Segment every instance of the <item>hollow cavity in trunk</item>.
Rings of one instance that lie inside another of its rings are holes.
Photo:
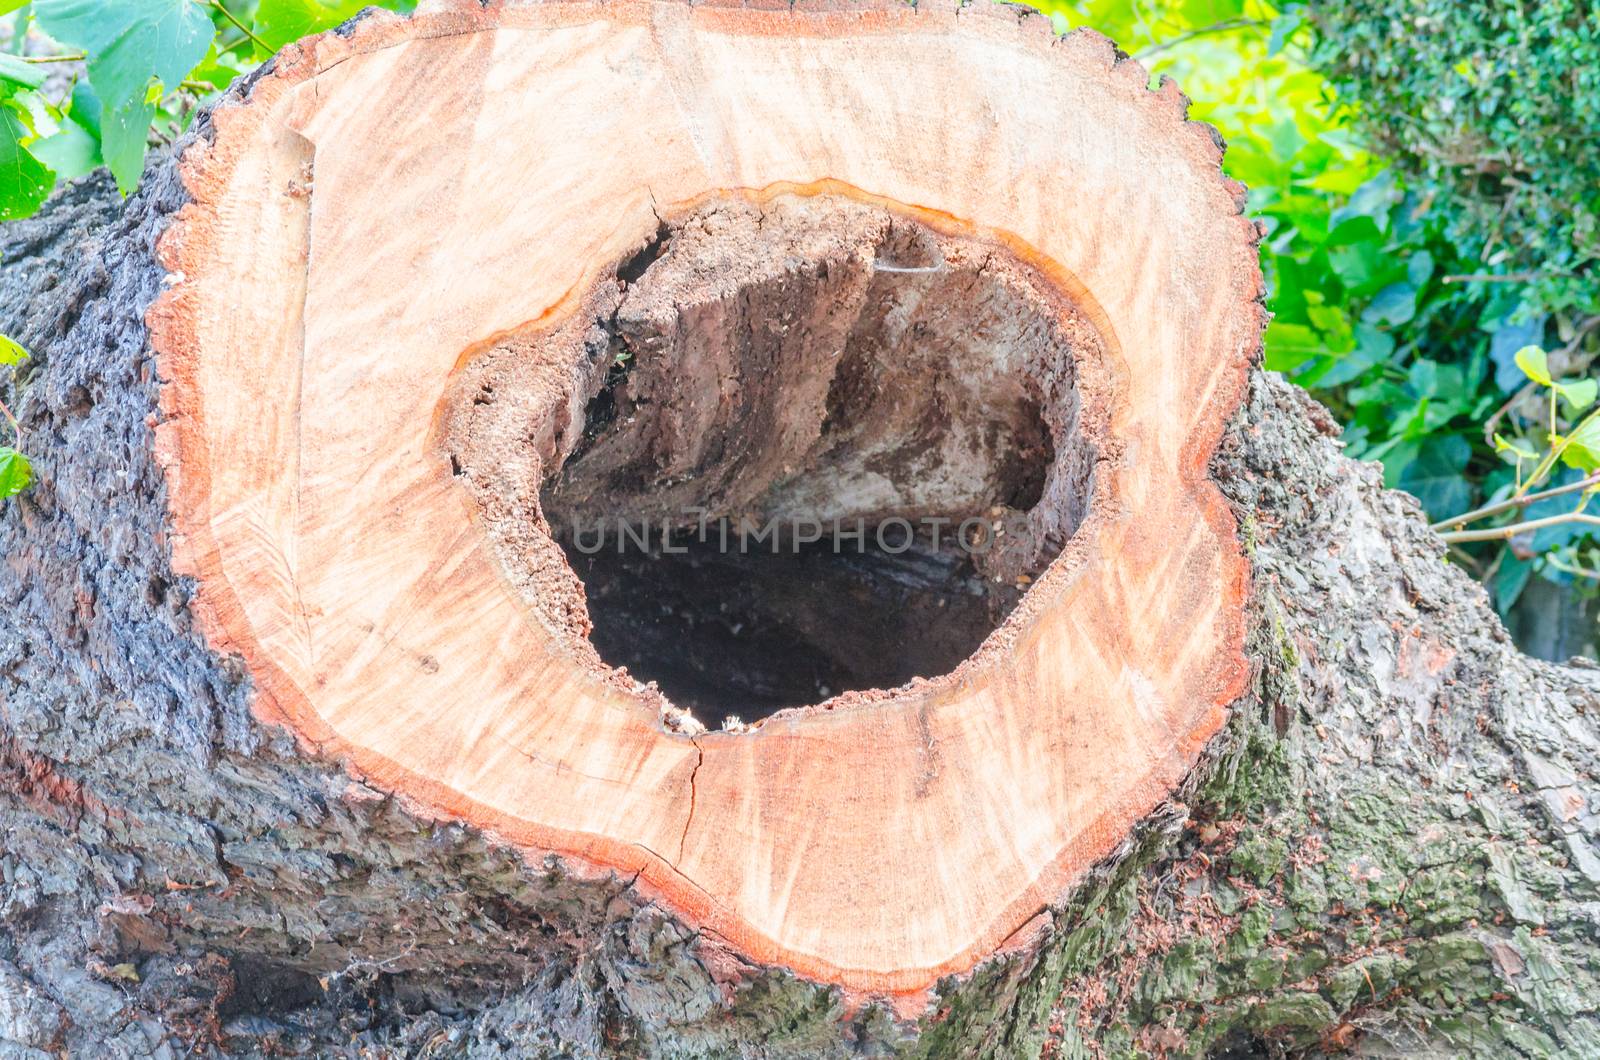
[[[846,691],[889,688],[954,671],[1002,623],[1085,517],[1096,453],[1081,431],[1075,364],[1099,339],[1066,297],[996,242],[943,234],[901,211],[836,196],[783,196],[763,203],[721,197],[662,223],[652,239],[591,289],[580,311],[559,326],[502,341],[470,361],[456,390],[445,442],[455,470],[469,480],[508,574],[550,624],[587,638],[602,661],[648,683],[711,726],[817,702]]]

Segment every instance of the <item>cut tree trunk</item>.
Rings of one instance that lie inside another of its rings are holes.
[[[1053,39],[1046,21],[1008,10],[624,3],[490,4],[463,1],[368,17],[286,50],[200,121],[125,204],[103,176],[66,187],[37,218],[0,228],[0,324],[36,353],[10,386],[40,478],[0,516],[0,926],[0,1055],[790,1056],[1600,1055],[1599,669],[1526,659],[1405,498],[1341,455],[1326,412],[1253,366],[1264,322],[1253,226],[1209,128],[1184,120],[1185,100],[1091,32]]]

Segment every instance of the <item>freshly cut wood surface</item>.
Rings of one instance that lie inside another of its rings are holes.
[[[1184,120],[1185,102],[1091,32],[1054,40],[1042,19],[884,7],[739,8],[644,2],[492,5],[427,2],[410,20],[381,14],[285,51],[243,105],[216,112],[216,138],[182,163],[194,199],[162,244],[172,288],[149,316],[165,384],[159,441],[182,558],[214,647],[239,656],[258,684],[258,711],[420,807],[480,825],[516,844],[637,880],[740,957],[869,993],[913,994],[1028,936],[1041,911],[1173,789],[1244,685],[1242,603],[1246,571],[1232,521],[1205,468],[1259,346],[1262,317],[1255,238],[1210,129]],[[1107,443],[1087,520],[1004,626],[953,675],[776,715],[750,733],[672,732],[657,697],[600,668],[535,613],[497,563],[469,491],[453,477],[436,429],[442,402],[464,366],[503,337],[563,320],[598,279],[647,242],[665,216],[713,195],[823,191],[889,204],[949,233],[1000,243],[1047,278],[1098,331],[1104,356],[1078,365],[1078,386]]]

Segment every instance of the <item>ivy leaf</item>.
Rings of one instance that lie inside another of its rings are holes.
[[[29,359],[30,355],[26,349],[14,340],[4,335],[0,335],[0,365],[13,366],[19,365],[23,361]]]
[[[1414,287],[1422,288],[1432,276],[1435,270],[1435,264],[1432,254],[1424,248],[1412,255],[1408,262],[1407,269],[1407,278]]]
[[[1391,326],[1400,326],[1410,322],[1416,316],[1417,304],[1417,289],[1408,282],[1391,283],[1379,291],[1363,314],[1363,321],[1373,324],[1387,324]]]
[[[1382,232],[1374,220],[1365,216],[1353,216],[1342,221],[1330,232],[1327,242],[1329,267],[1348,292],[1362,295],[1376,292],[1395,279],[1396,261],[1386,250]]]
[[[25,455],[10,447],[0,447],[0,499],[12,497],[26,489],[33,482],[33,473],[31,464]]]
[[[1494,379],[1497,387],[1508,394],[1518,389],[1524,382],[1523,375],[1514,361],[1514,355],[1530,344],[1537,345],[1542,339],[1546,329],[1547,320],[1546,316],[1537,316],[1521,323],[1503,323],[1491,331],[1490,358],[1495,366]]]
[[[35,212],[47,197],[55,181],[55,174],[20,142],[30,133],[10,107],[0,106],[0,221],[29,216]]]
[[[1356,349],[1340,359],[1325,373],[1310,380],[1316,386],[1325,388],[1343,385],[1358,378],[1374,367],[1388,360],[1395,348],[1395,339],[1389,334],[1366,324],[1359,324],[1355,329]]]
[[[140,177],[154,107],[146,99],[153,78],[167,88],[176,87],[205,56],[216,30],[209,16],[194,0],[36,0],[35,11],[41,26],[57,41],[86,51],[89,78],[102,101],[102,154],[125,195],[133,190]]]
[[[1531,381],[1543,386],[1552,386],[1552,378],[1549,370],[1546,352],[1538,346],[1531,345],[1522,347],[1514,356],[1514,362]]]
[[[1438,363],[1426,358],[1418,358],[1412,365],[1407,374],[1407,385],[1420,397],[1432,397],[1440,393],[1439,379],[1440,371]]]
[[[1432,518],[1441,519],[1464,512],[1471,501],[1471,489],[1464,475],[1471,453],[1471,445],[1459,435],[1435,436],[1425,438],[1416,459],[1405,468],[1399,477],[1399,487],[1413,494]]]
[[[1503,618],[1507,615],[1527,584],[1533,571],[1533,566],[1530,560],[1519,559],[1508,551],[1499,565],[1492,582],[1495,607]]]

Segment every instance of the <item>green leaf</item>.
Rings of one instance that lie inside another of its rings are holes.
[[[98,145],[102,139],[102,122],[103,104],[92,86],[87,80],[79,80],[74,87],[71,98],[70,112],[72,119],[82,126],[95,140]]]
[[[1421,446],[1421,441],[1396,436],[1376,444],[1369,444],[1359,458],[1365,460],[1381,461],[1383,468],[1385,485],[1390,488],[1400,488],[1401,478],[1416,459]]]
[[[1312,303],[1307,305],[1307,317],[1312,325],[1321,335],[1327,352],[1341,354],[1351,352],[1356,346],[1354,331],[1346,314],[1338,307]]]
[[[1382,255],[1383,233],[1377,221],[1370,216],[1355,211],[1353,204],[1334,222],[1334,226],[1326,241],[1328,246],[1358,246],[1375,257]]]
[[[146,100],[152,79],[172,89],[205,57],[216,29],[206,11],[193,0],[36,0],[35,11],[40,24],[57,41],[86,51],[89,78],[102,101],[102,153],[124,194],[131,192],[140,178],[154,107]]]
[[[1496,571],[1493,581],[1493,592],[1495,607],[1503,618],[1507,615],[1526,585],[1533,570],[1531,561],[1518,558],[1514,555],[1506,554],[1502,560]]]
[[[1328,237],[1328,259],[1331,270],[1349,292],[1359,295],[1373,294],[1405,274],[1405,268],[1386,250],[1381,234],[1372,218],[1360,216],[1341,222]]]
[[[47,73],[41,64],[29,63],[11,54],[0,53],[0,81],[21,89],[32,90],[42,87],[47,79]]]
[[[1309,384],[1321,388],[1340,386],[1355,380],[1374,367],[1388,360],[1393,353],[1396,344],[1393,336],[1362,323],[1355,328],[1356,350],[1338,359],[1328,371],[1309,380]]]
[[[1432,254],[1424,248],[1412,255],[1407,266],[1407,277],[1412,285],[1419,288],[1423,287],[1432,276],[1435,269],[1435,264]]]
[[[1409,439],[1421,440],[1430,435],[1439,424],[1429,415],[1433,400],[1425,396],[1419,398],[1411,408],[1403,412],[1391,408],[1391,414],[1396,422],[1396,432],[1399,436]]]
[[[103,164],[98,140],[76,121],[69,118],[62,121],[60,129],[54,134],[30,145],[31,152],[54,171],[59,179],[69,180],[93,171]]]
[[[15,366],[28,359],[31,355],[23,346],[7,336],[0,335],[0,365]]]
[[[25,455],[10,447],[0,447],[0,498],[7,498],[17,495],[27,488],[33,482],[33,473],[31,464]]]
[[[1407,385],[1420,397],[1432,397],[1439,393],[1439,366],[1436,362],[1426,358],[1418,358],[1411,366],[1407,374]]]
[[[256,16],[254,32],[274,50],[309,35],[339,25],[361,11],[372,0],[261,0]]]
[[[1562,462],[1568,466],[1587,473],[1600,469],[1600,417],[1591,416],[1580,424],[1567,439],[1567,443],[1562,452]]]
[[[1391,284],[1379,291],[1363,314],[1363,320],[1370,323],[1398,326],[1411,322],[1416,313],[1417,289],[1407,281]]]
[[[1320,335],[1312,327],[1273,320],[1267,328],[1265,338],[1265,368],[1275,371],[1290,371],[1325,350],[1325,345]]]
[[[1531,345],[1520,348],[1514,356],[1515,363],[1529,379],[1543,386],[1552,386],[1552,378],[1549,371],[1546,352],[1540,347]]]
[[[220,53],[215,41],[204,59],[188,76],[189,82],[202,82],[217,90],[226,89],[235,80],[254,66],[254,59],[249,56],[241,56],[234,52]]]
[[[1415,460],[1406,467],[1399,477],[1398,486],[1415,495],[1432,518],[1440,519],[1459,514],[1468,508],[1471,498],[1471,489],[1464,474],[1471,452],[1471,445],[1459,435],[1434,436],[1424,440]]]
[[[1532,461],[1537,460],[1539,455],[1537,451],[1523,439],[1507,439],[1496,432],[1493,437],[1497,454],[1508,452],[1521,460]]]
[[[29,135],[27,128],[9,107],[0,107],[0,220],[11,220],[33,214],[48,196],[56,175],[20,142]]]
[[[0,0],[0,16],[9,14],[25,6],[30,0]]]
[[[1403,198],[1394,171],[1385,169],[1365,180],[1350,193],[1349,201],[1332,211],[1330,219],[1338,232],[1351,218],[1364,217],[1372,221],[1374,227],[1369,230],[1357,228],[1353,231],[1374,231],[1386,224],[1391,211]],[[1350,129],[1332,128],[1322,137],[1325,141],[1350,139]],[[1358,136],[1351,146],[1358,150],[1365,148]]]
[[[1273,20],[1267,51],[1268,57],[1275,56],[1284,49],[1304,23],[1304,11],[1299,8],[1291,8]]]
[[[1497,387],[1508,394],[1518,390],[1525,382],[1525,375],[1515,361],[1516,354],[1529,345],[1538,345],[1544,336],[1548,317],[1538,314],[1514,323],[1504,321],[1486,328],[1490,333],[1489,358],[1494,365],[1494,382]],[[1513,317],[1521,313],[1520,308],[1512,312]]]
[[[1574,413],[1581,412],[1593,405],[1600,392],[1600,383],[1592,379],[1585,379],[1572,382],[1556,382],[1554,388],[1568,404]]]

